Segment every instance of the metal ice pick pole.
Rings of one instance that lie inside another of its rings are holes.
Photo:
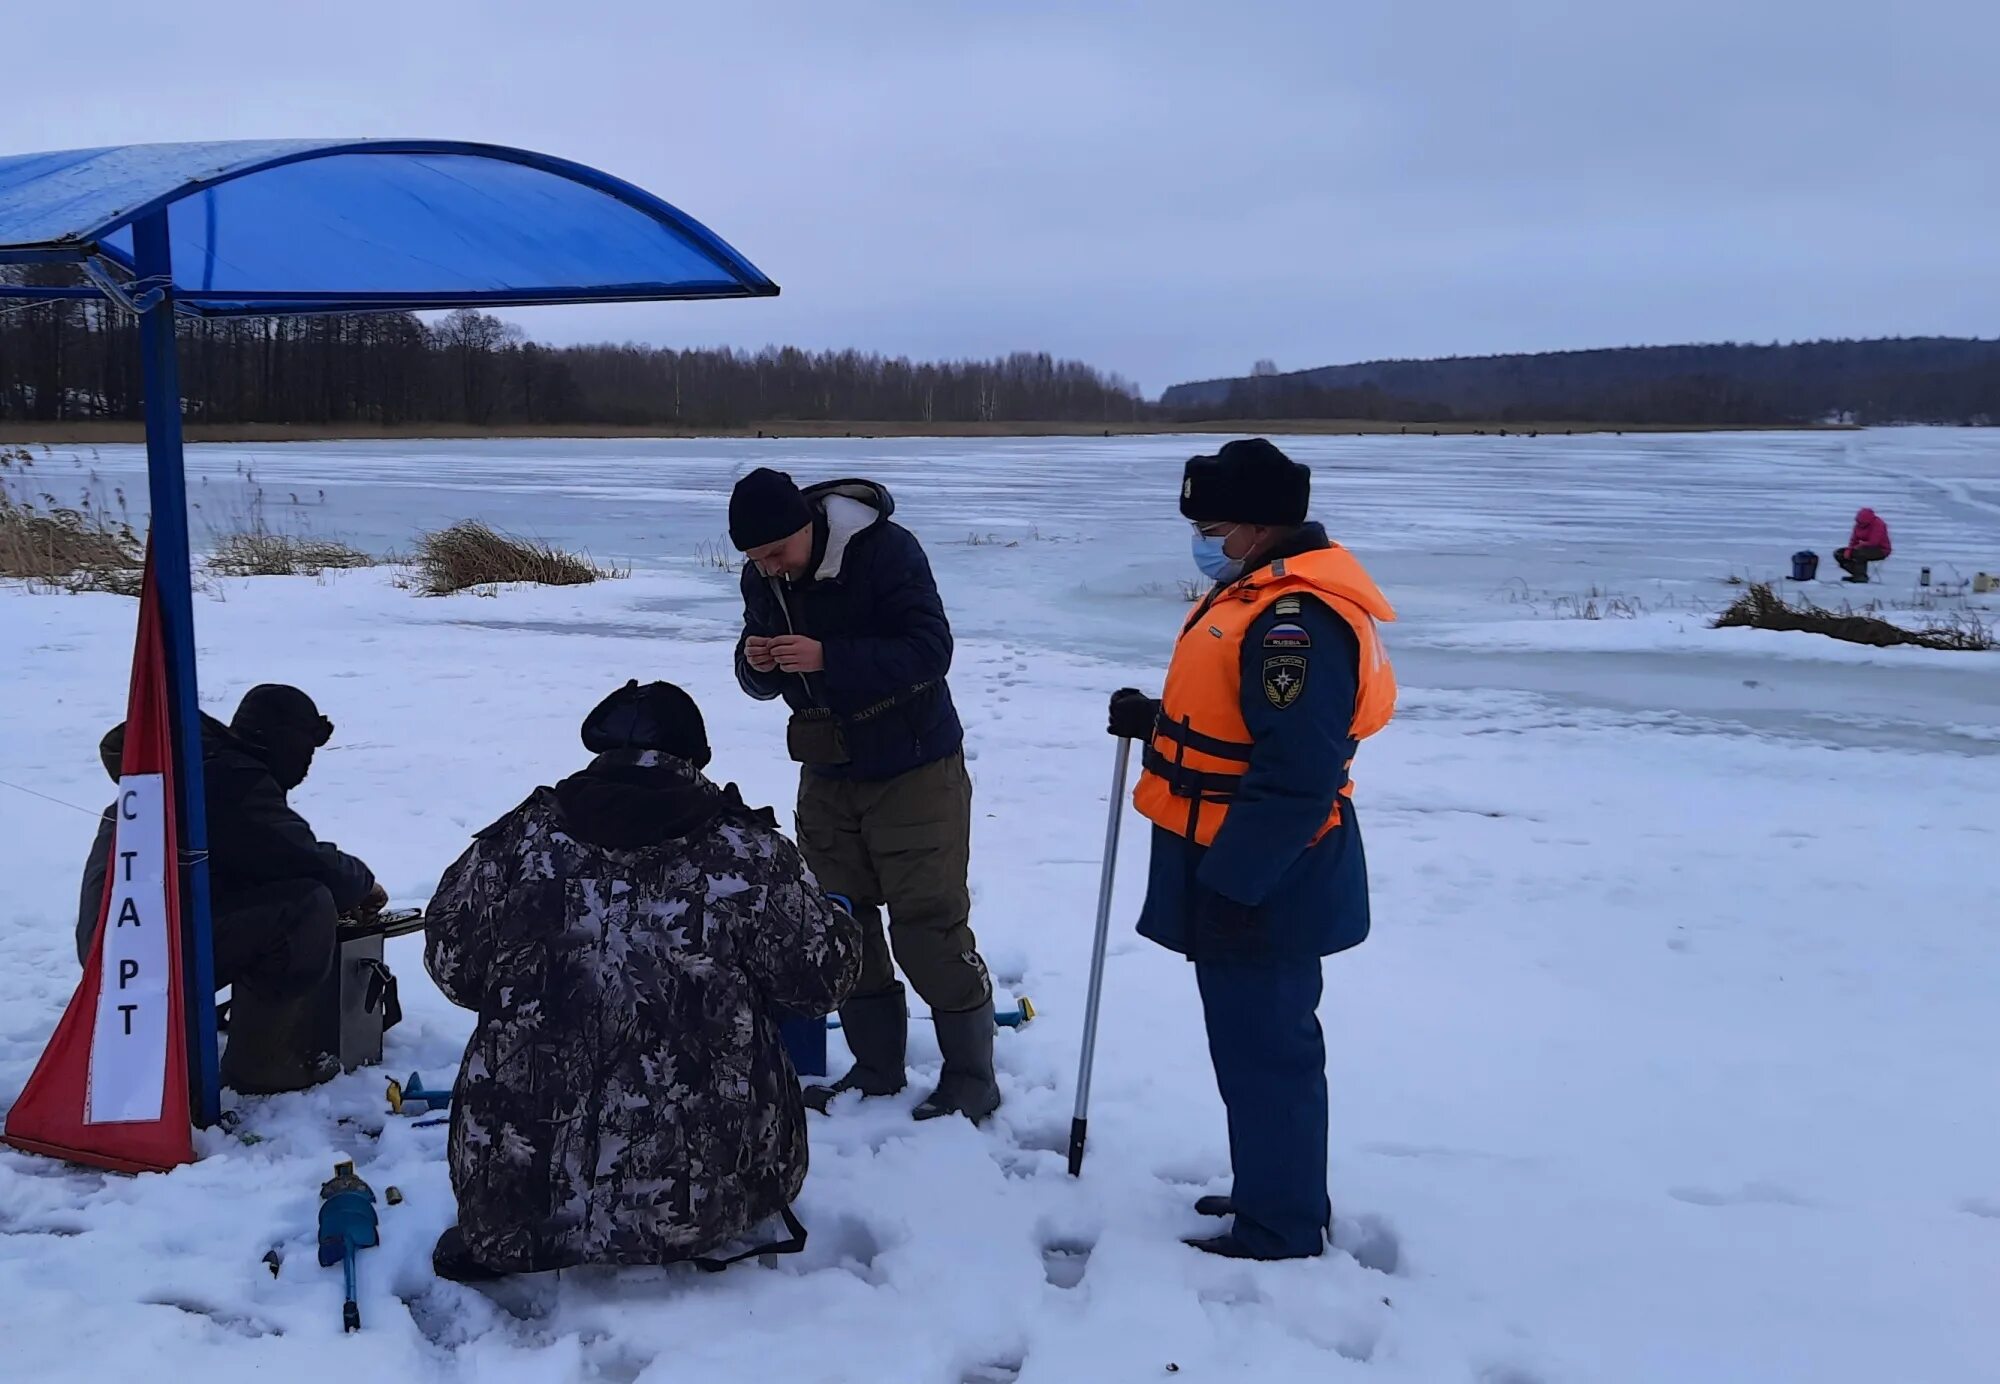
[[[1131,741],[1121,737],[1117,742],[1090,974],[1075,1103],[1069,1146],[1068,1170],[1072,1177],[1080,1175],[1086,1145],[1088,1110],[1101,994],[1106,955],[1119,838]]]

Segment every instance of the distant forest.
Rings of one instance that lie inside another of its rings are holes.
[[[1422,423],[1467,420],[1710,425],[1810,424],[1827,422],[1991,425],[2000,419],[2000,339],[1902,338],[1761,345],[1731,344],[1628,348],[1519,355],[1374,362],[1285,373],[1262,361],[1250,376],[1177,385],[1166,390],[1158,407],[1170,415],[1186,418],[1344,418]]]
[[[1134,384],[1080,363],[1025,352],[987,361],[921,363],[852,351],[808,352],[791,348],[679,350],[637,345],[546,346],[524,339],[518,327],[486,314],[461,310],[430,325],[409,314],[183,321],[180,377],[190,423],[402,426],[437,422],[473,426],[590,424],[703,428],[742,427],[773,420],[1126,423],[1151,415]],[[135,320],[107,303],[83,301],[25,306],[0,299],[0,421],[136,420],[143,417]]]
[[[1321,419],[1411,423],[1548,422],[1715,425],[1914,422],[1985,425],[2000,422],[2000,341],[1940,338],[1655,347],[1354,364],[1287,373],[1262,360],[1249,376],[1176,385],[1150,405],[1131,381],[1087,364],[1029,352],[988,360],[920,362],[853,351],[678,349],[629,344],[554,347],[527,340],[516,326],[486,314],[462,310],[431,322],[399,314],[183,322],[182,386],[191,423],[385,427],[437,424],[559,429],[568,424],[720,430],[786,422],[1169,424],[1179,421]],[[0,423],[139,420],[141,397],[134,319],[101,300],[27,304],[0,299]],[[60,271],[16,268],[16,276]]]

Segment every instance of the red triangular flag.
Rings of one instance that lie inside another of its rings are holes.
[[[116,837],[99,925],[81,982],[25,1088],[5,1119],[5,1141],[24,1150],[120,1171],[164,1170],[193,1160],[187,1068],[171,721],[158,600],[150,549],[143,584],[117,803]]]

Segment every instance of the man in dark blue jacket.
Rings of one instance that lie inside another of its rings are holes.
[[[1323,1035],[1316,1014],[1322,991],[1321,958],[1362,942],[1370,920],[1366,866],[1347,773],[1360,741],[1387,723],[1396,688],[1375,627],[1394,613],[1356,559],[1307,518],[1310,474],[1268,442],[1253,439],[1189,461],[1181,492],[1198,566],[1216,584],[1183,626],[1161,701],[1126,688],[1111,699],[1110,731],[1145,743],[1145,764],[1135,804],[1155,823],[1148,891],[1138,931],[1194,961],[1218,1086],[1227,1110],[1234,1181],[1232,1195],[1201,1198],[1198,1211],[1235,1219],[1227,1234],[1188,1241],[1206,1252],[1237,1258],[1278,1259],[1319,1255],[1332,1219],[1327,1187],[1328,1106]]]
[[[868,481],[836,481],[801,490],[783,473],[759,468],[736,484],[729,507],[731,539],[747,558],[742,574],[745,626],[734,656],[738,681],[751,696],[789,705],[788,748],[802,768],[798,813],[798,844],[822,888],[851,900],[864,934],[863,970],[852,996],[839,1010],[855,1066],[833,1086],[810,1088],[808,1098],[821,1110],[839,1092],[892,1095],[905,1085],[906,1003],[896,964],[930,1006],[945,1064],[939,1086],[913,1112],[919,1120],[956,1113],[981,1121],[1001,1102],[992,1064],[994,1030],[991,982],[969,924],[970,783],[962,751],[962,732],[947,683],[953,640],[927,559],[915,536],[890,520],[894,506],[887,489]]]

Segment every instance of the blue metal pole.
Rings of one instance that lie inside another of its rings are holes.
[[[191,559],[182,439],[182,401],[179,383],[173,294],[168,288],[140,316],[153,563],[163,629],[170,700],[176,729],[177,816],[186,869],[182,917],[187,985],[191,1115],[198,1128],[216,1123],[220,1110],[203,766],[192,604]],[[171,286],[172,268],[167,214],[162,210],[134,223],[135,294],[144,303],[147,290]]]

